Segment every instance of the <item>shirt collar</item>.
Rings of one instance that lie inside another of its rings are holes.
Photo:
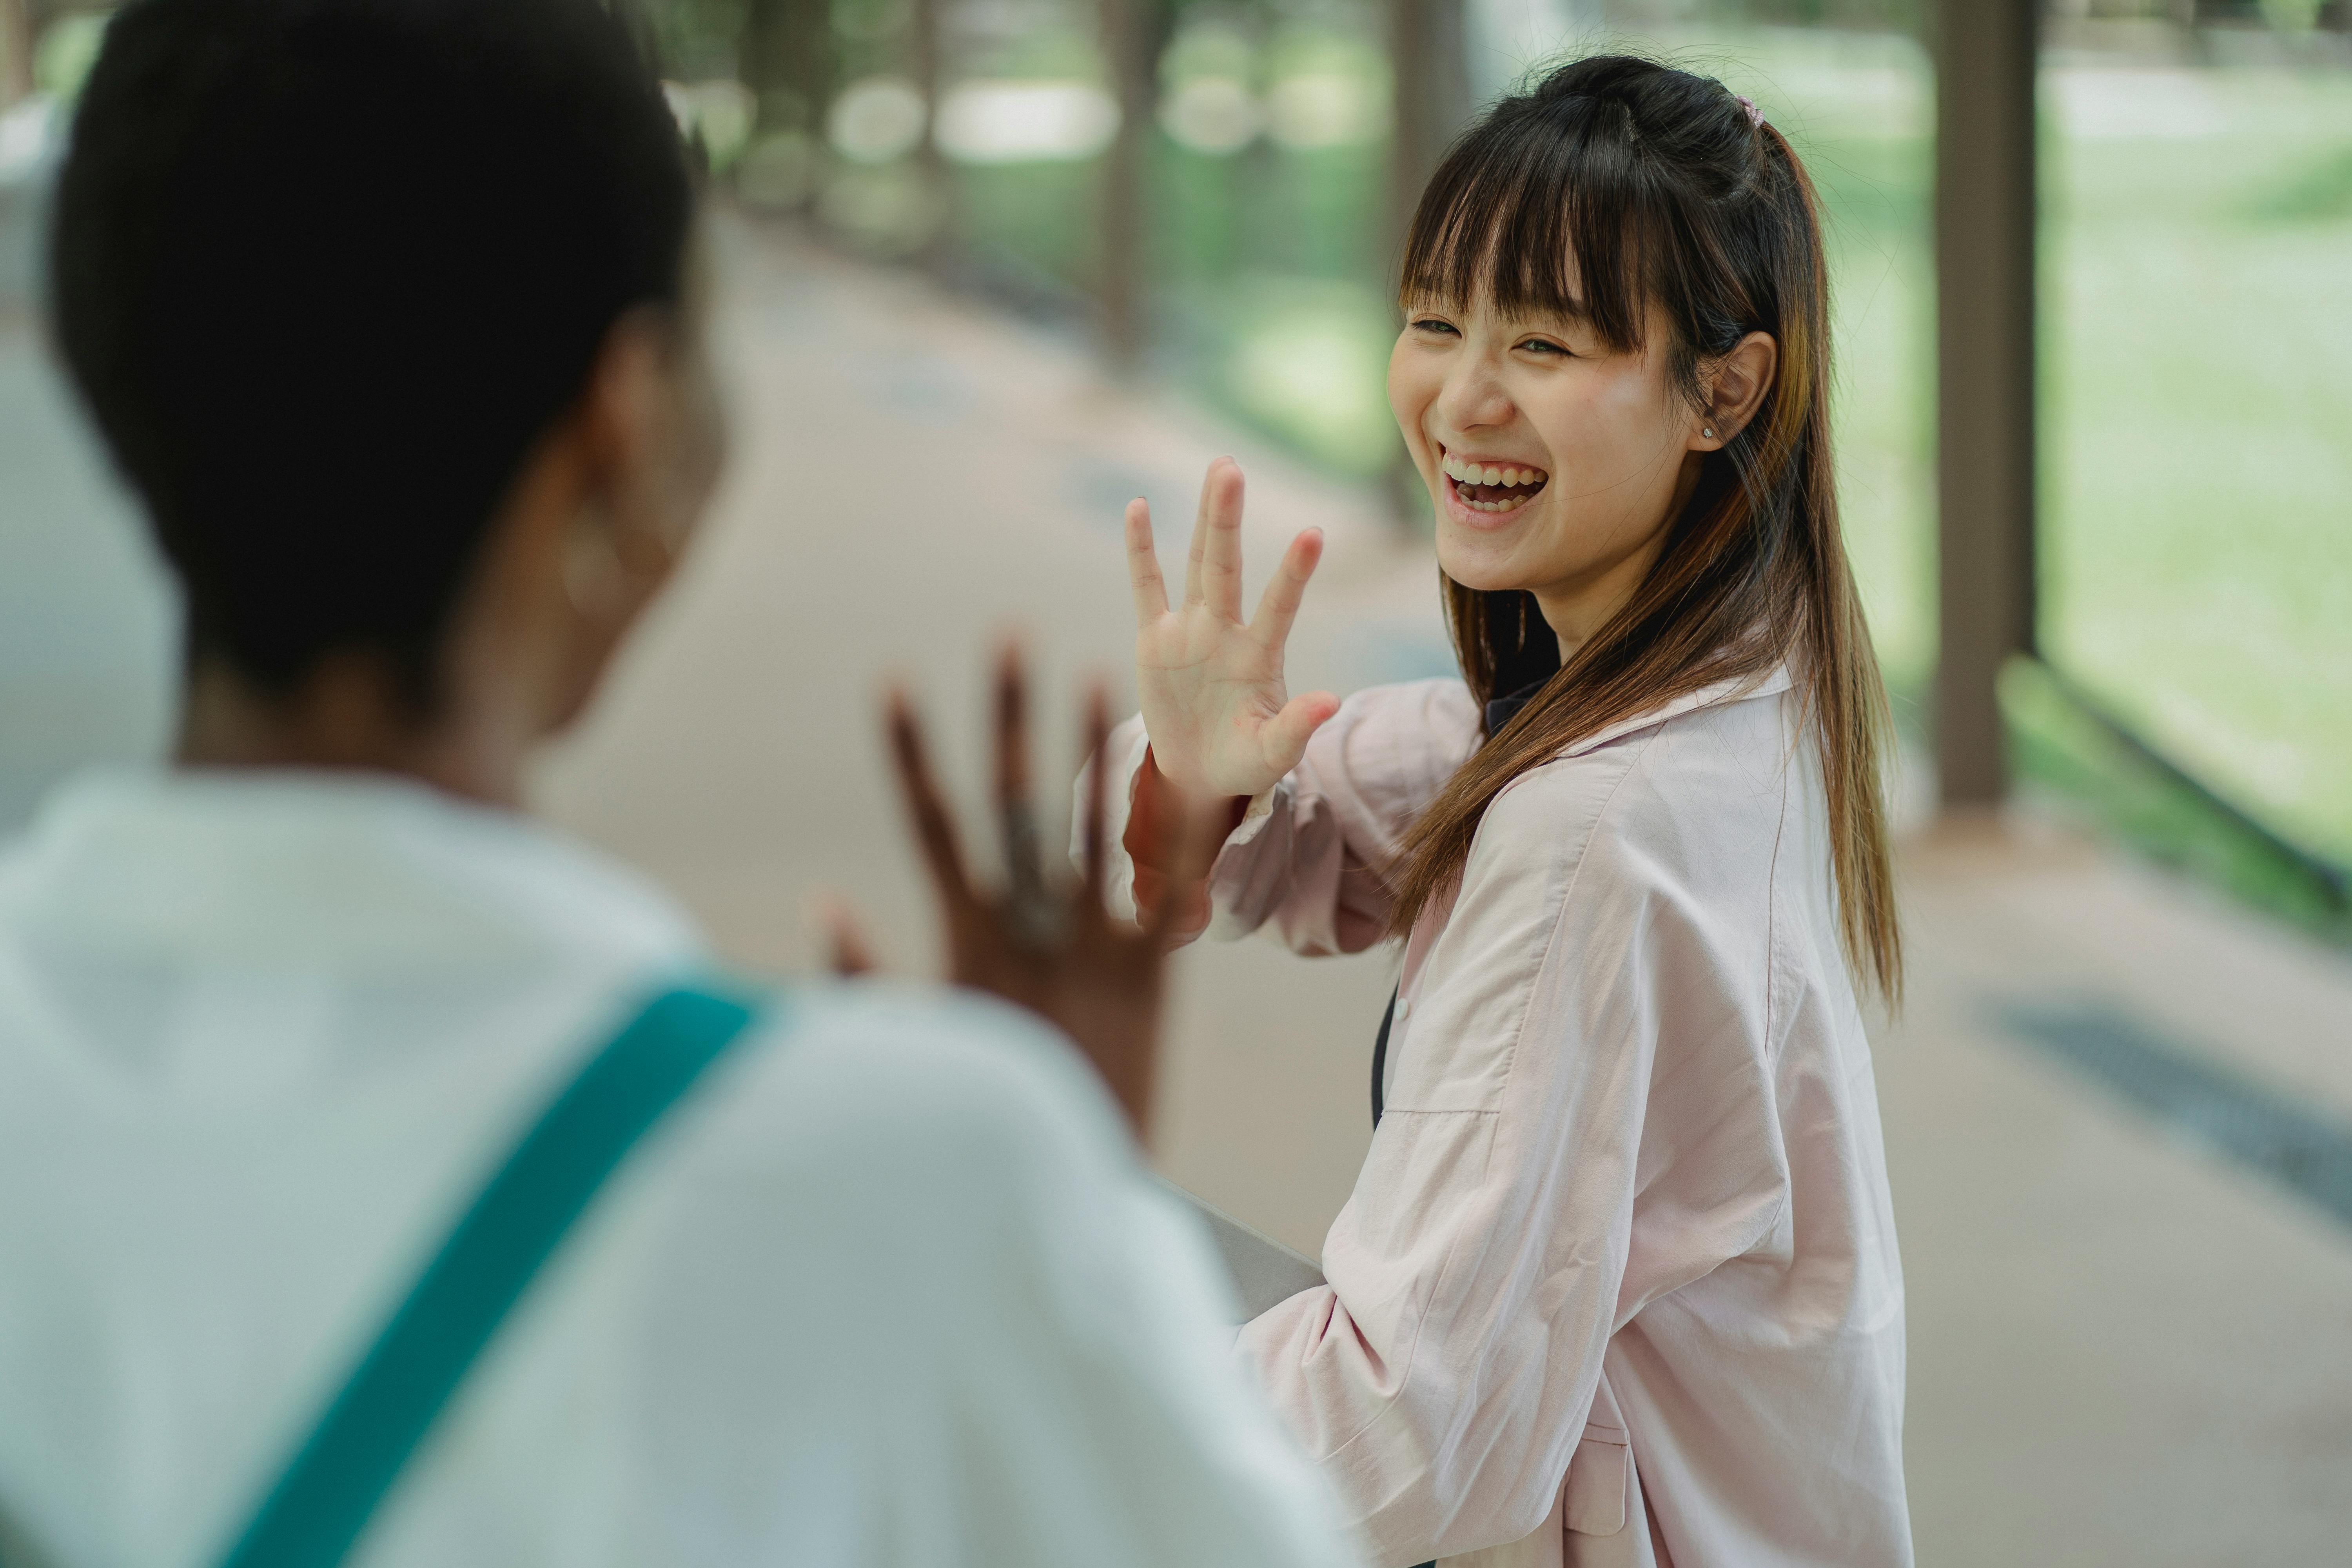
[[[0,854],[0,921],[53,940],[182,962],[365,973],[470,971],[575,959],[634,966],[689,963],[702,948],[690,921],[665,893],[637,873],[520,814],[461,802],[415,782],[381,775],[286,770],[118,770],[80,774],[51,794],[26,837]]]
[[[1793,684],[1785,665],[1776,665],[1760,673],[1721,680],[1677,696],[1652,709],[1614,722],[1571,744],[1560,753],[1564,758],[1581,755],[1632,732],[1659,725],[1675,718],[1699,710],[1789,691]]]
[[[1617,721],[1568,746],[1559,755],[1566,757],[1580,755],[1631,732],[1662,723],[1679,715],[1710,706],[1790,690],[1792,684],[1785,665],[1777,665],[1759,675],[1722,680],[1676,697],[1656,707]],[[1490,739],[1521,711],[1546,685],[1548,678],[1486,702],[1485,709],[1486,733]]]

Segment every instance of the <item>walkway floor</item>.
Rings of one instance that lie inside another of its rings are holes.
[[[2352,1123],[2352,964],[2029,820],[1924,833],[1905,850],[1914,990],[1903,1019],[1878,1031],[1877,1064],[1911,1296],[1909,1467],[1920,1561],[1934,1567],[2083,1564],[2136,1568],[2343,1561],[2352,1531],[2352,1231],[2275,1185],[2152,1123],[2015,1033],[2017,1009],[2060,1006],[2120,1020]],[[984,648],[1003,627],[1023,629],[1054,692],[1090,669],[1122,676],[1132,635],[1116,524],[1128,495],[1153,499],[1165,548],[1181,548],[1204,462],[1235,450],[1251,479],[1249,559],[1262,572],[1292,529],[1320,522],[1331,547],[1294,640],[1294,689],[1354,687],[1444,668],[1427,553],[1398,540],[1370,493],[1324,480],[1171,402],[1106,387],[1079,346],[938,294],[916,278],[855,268],[767,233],[725,226],[722,341],[739,386],[734,475],[687,574],[580,737],[547,760],[536,790],[547,811],[654,871],[688,898],[733,957],[765,969],[809,963],[801,900],[821,883],[849,890],[901,969],[928,970],[932,939],[877,744],[873,697],[882,669],[905,670],[928,696],[948,756],[975,785]],[[1218,1205],[1311,1253],[1347,1191],[1367,1138],[1366,1056],[1392,973],[1386,956],[1307,963],[1255,942],[1185,953],[1160,1145],[1167,1171]],[[1057,703],[1046,742],[1067,754],[1071,728]]]

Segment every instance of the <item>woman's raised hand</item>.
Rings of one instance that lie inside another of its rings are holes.
[[[1148,505],[1139,498],[1126,509],[1126,541],[1138,616],[1137,666],[1139,703],[1157,768],[1180,792],[1197,800],[1255,795],[1276,783],[1297,763],[1312,733],[1338,710],[1339,699],[1323,691],[1287,697],[1284,676],[1284,646],[1323,545],[1319,530],[1305,530],[1292,541],[1251,622],[1241,620],[1243,475],[1232,458],[1219,458],[1206,471],[1181,604],[1171,607],[1157,560]]]

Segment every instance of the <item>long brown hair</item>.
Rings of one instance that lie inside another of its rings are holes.
[[[1704,464],[1698,484],[1633,596],[1452,778],[1408,833],[1402,849],[1392,929],[1401,933],[1461,873],[1484,812],[1508,782],[1601,729],[1722,680],[1759,678],[1785,661],[1796,683],[1822,766],[1844,948],[1852,968],[1891,1003],[1900,993],[1900,947],[1879,773],[1889,726],[1885,696],[1841,535],[1831,453],[1827,280],[1813,186],[1786,140],[1717,81],[1640,58],[1602,55],[1559,67],[1526,93],[1501,100],[1451,151],[1421,199],[1408,235],[1400,299],[1465,302],[1486,291],[1501,312],[1579,317],[1615,353],[1640,352],[1646,321],[1665,323],[1670,376],[1697,406],[1706,369],[1755,331],[1778,342],[1777,374],[1751,420]],[[1445,608],[1464,675],[1480,704],[1542,674],[1558,658],[1527,593],[1475,591],[1444,578]]]

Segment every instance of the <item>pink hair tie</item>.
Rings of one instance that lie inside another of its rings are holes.
[[[1743,106],[1752,124],[1759,127],[1762,126],[1764,118],[1760,110],[1753,100],[1744,95],[1736,95],[1739,103]]]

